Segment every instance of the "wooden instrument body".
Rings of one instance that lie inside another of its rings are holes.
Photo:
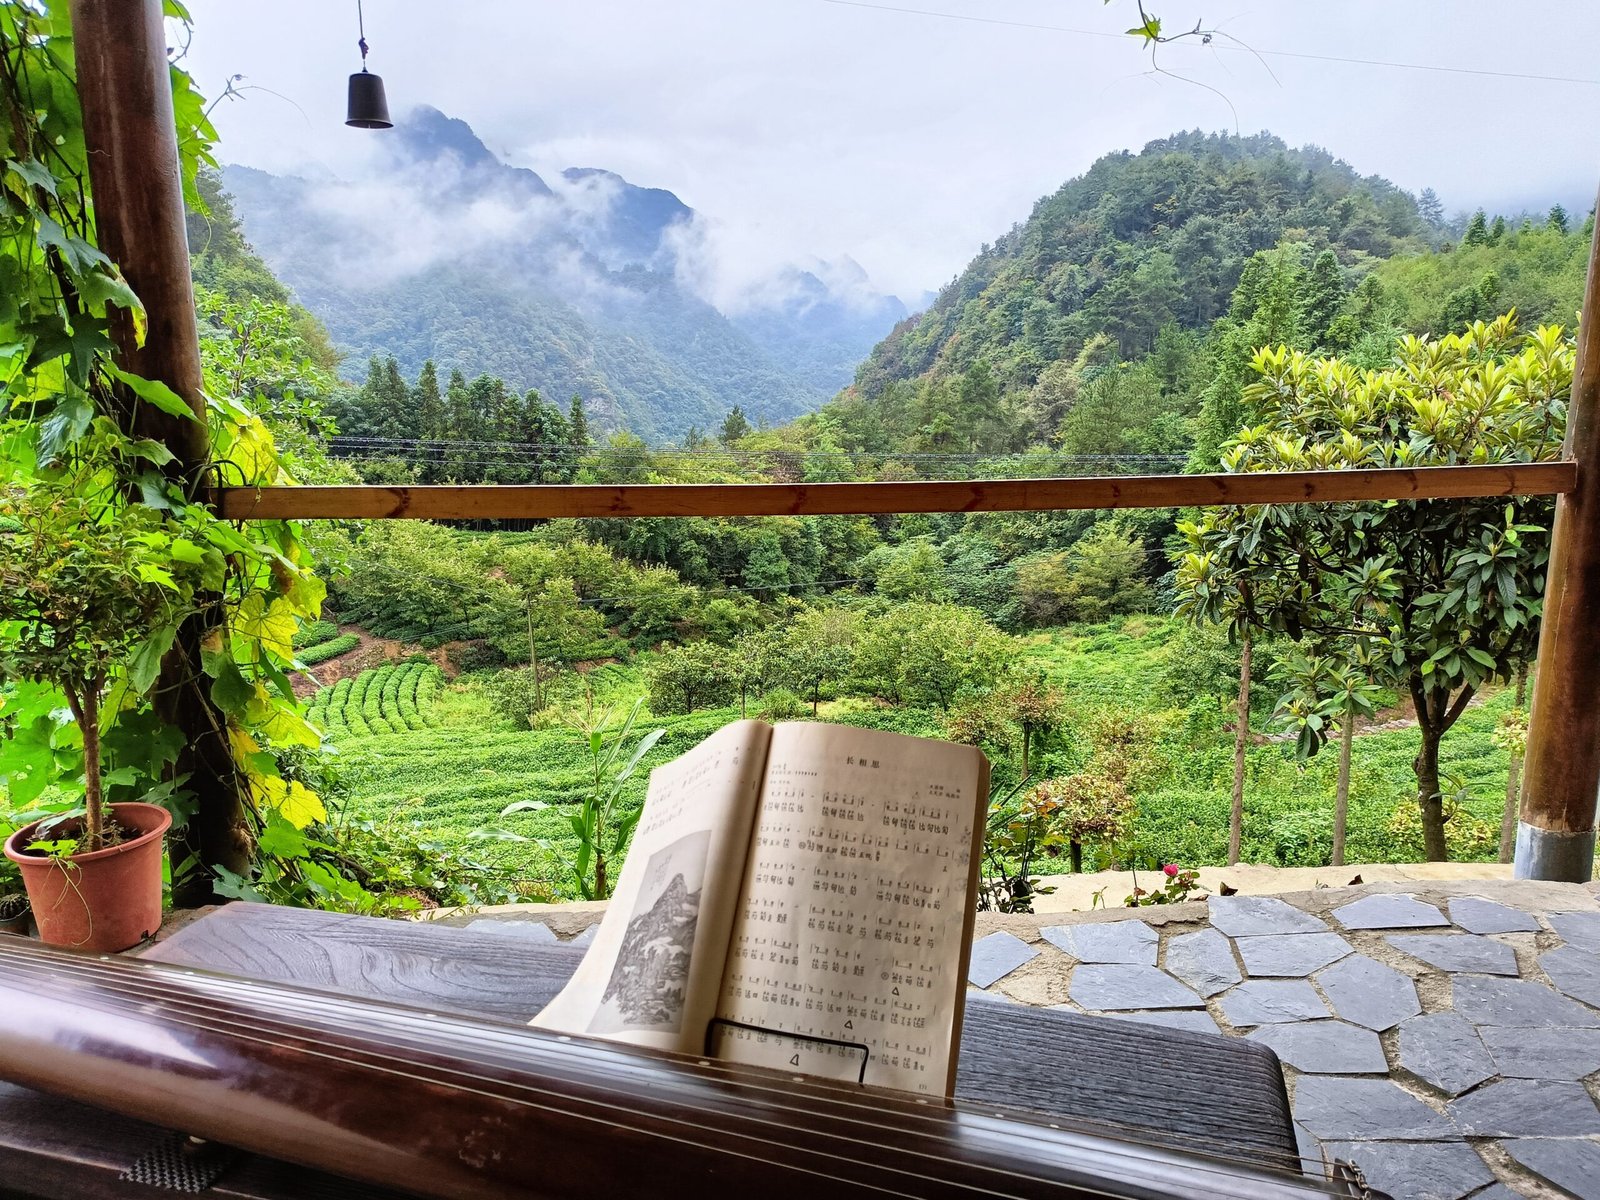
[[[817,1081],[700,1059],[640,1052],[601,1042],[144,962],[77,956],[0,938],[0,1002],[14,1033],[0,1045],[0,1077],[221,1142],[419,1195],[455,1197],[731,1194],[733,1188],[776,1199],[794,1196],[994,1196],[1287,1197],[1327,1193],[1312,1182],[1057,1126],[1047,1119]]]

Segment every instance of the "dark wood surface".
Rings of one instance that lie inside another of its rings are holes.
[[[1254,1042],[991,1001],[967,1005],[956,1088],[957,1098],[1024,1108],[1122,1130],[1175,1146],[1215,1145],[1220,1136],[1229,1150],[1292,1162],[1297,1154],[1289,1106],[1276,1054]],[[555,995],[583,956],[580,948],[539,943],[515,934],[240,903],[219,909],[144,952],[144,958],[453,1013],[525,1023]]]
[[[1237,504],[1403,500],[1562,493],[1575,485],[1575,469],[1570,462],[1269,473],[1094,477],[1058,479],[785,484],[550,485],[488,485],[225,487],[217,492],[222,513],[231,519],[403,519],[564,518],[859,514],[1149,508]]]
[[[969,1005],[957,1088],[958,1100],[1036,1110],[1077,1129],[1136,1139],[1159,1146],[1292,1168],[1295,1142],[1277,1058],[1264,1048],[1244,1041],[992,1002]],[[235,903],[205,917],[144,953],[151,960],[425,1008],[432,1012],[521,1024],[550,998],[582,957],[579,948],[538,943],[519,935]],[[115,1174],[164,1136],[160,1130],[8,1086],[0,1086],[0,1180],[30,1180],[17,1194],[33,1197],[119,1197],[141,1194],[115,1182]],[[304,1187],[284,1183],[285,1165],[254,1156],[226,1176],[229,1200],[282,1200],[316,1196],[329,1178],[312,1174]],[[365,1200],[391,1193],[356,1189],[321,1193]]]

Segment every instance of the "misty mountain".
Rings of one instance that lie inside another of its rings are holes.
[[[550,179],[500,160],[464,122],[423,107],[383,135],[378,163],[350,178],[293,178],[233,165],[222,175],[248,240],[302,303],[322,320],[346,357],[346,374],[357,379],[370,355],[393,355],[409,378],[431,357],[442,371],[497,374],[515,389],[535,387],[553,400],[581,393],[598,423],[656,440],[679,438],[690,426],[713,430],[736,403],[754,420],[778,423],[812,410],[849,381],[856,365],[907,311],[897,299],[879,294],[853,261],[796,266],[720,300],[703,219],[670,191],[636,186],[613,172],[591,167],[569,169]]]

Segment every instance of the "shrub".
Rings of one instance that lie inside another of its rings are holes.
[[[319,620],[302,624],[293,637],[292,645],[297,649],[315,645],[331,640],[339,635],[339,628],[334,622]]]
[[[354,634],[345,634],[328,641],[306,647],[297,653],[300,662],[306,666],[313,666],[354,650],[360,645],[360,638]]]
[[[448,652],[450,662],[457,672],[463,674],[486,670],[494,670],[505,666],[507,659],[501,651],[489,643],[481,641],[471,641],[455,647]]]
[[[762,696],[758,715],[760,719],[770,722],[799,719],[810,715],[810,705],[791,690],[784,688],[775,688]]]

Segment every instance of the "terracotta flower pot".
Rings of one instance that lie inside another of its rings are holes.
[[[130,948],[158,931],[162,917],[162,866],[165,834],[171,823],[171,814],[157,805],[126,803],[110,806],[117,823],[137,835],[118,845],[60,860],[24,853],[24,848],[37,838],[40,821],[16,831],[3,846],[6,856],[19,867],[42,941],[53,945],[100,952],[114,952]]]

